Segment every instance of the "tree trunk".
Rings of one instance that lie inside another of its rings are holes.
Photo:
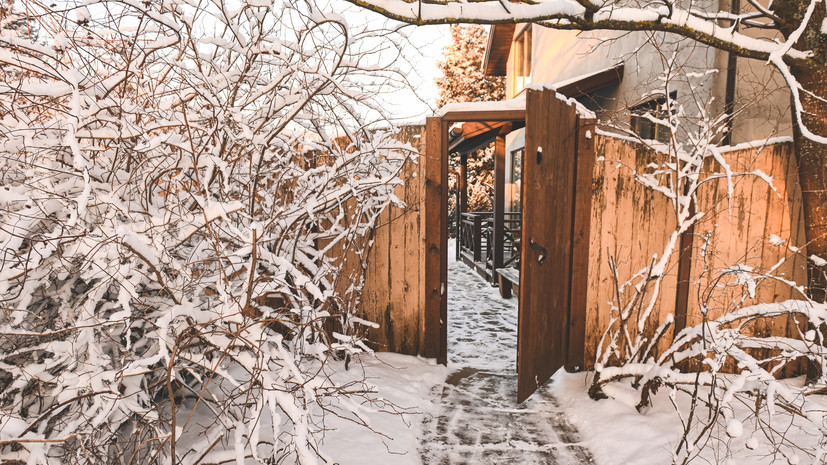
[[[802,193],[805,236],[808,256],[814,255],[827,260],[827,175],[825,171],[827,159],[827,145],[820,144],[804,137],[795,117],[793,117],[795,152],[798,162],[799,181]],[[827,66],[795,66],[791,69],[804,91],[800,92],[803,109],[802,120],[809,131],[820,136],[827,136],[827,101],[823,100],[827,93]],[[815,301],[824,303],[826,294],[825,289],[827,267],[819,265],[808,259],[808,296]]]

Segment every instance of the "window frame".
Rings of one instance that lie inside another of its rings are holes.
[[[525,147],[521,147],[511,151],[510,150],[508,163],[506,164],[505,183],[511,186],[512,191],[508,193],[510,196],[508,204],[506,206],[506,211],[513,212],[520,212],[522,207],[519,187],[522,183],[522,163],[525,151]]]
[[[675,101],[678,92],[672,91],[669,96],[663,95],[655,97],[635,105],[627,108],[630,115],[630,128],[633,133],[643,140],[654,140],[663,143],[668,143],[671,136],[671,131],[669,127],[652,121],[644,115],[648,113],[659,119],[665,119],[668,115],[665,106],[667,102]]]
[[[533,38],[533,25],[531,23],[518,32],[513,41],[514,53],[512,54],[513,78],[512,87],[513,95],[517,95],[525,90],[531,81],[532,70]]]

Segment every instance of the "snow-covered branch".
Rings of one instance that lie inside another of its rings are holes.
[[[714,7],[702,2],[692,2],[685,8],[680,8],[681,3],[665,2],[648,2],[644,5],[636,1],[553,0],[538,2],[503,2],[496,0],[447,1],[363,0],[348,0],[356,4],[394,19],[415,24],[447,24],[461,22],[486,24],[535,22],[553,28],[587,30],[658,31],[675,33],[746,57],[767,60],[771,54],[782,48],[780,44],[769,38],[757,38],[730,26],[737,23],[746,28],[755,27],[778,27],[772,23],[777,17],[774,11],[767,7],[742,13],[732,13],[728,11],[715,12]],[[805,59],[808,51],[792,49],[783,50],[791,59]]]
[[[364,396],[369,389],[337,385],[327,377],[329,361],[369,350],[358,336],[365,321],[353,317],[363,279],[361,266],[342,267],[346,257],[365,255],[377,216],[395,197],[403,162],[416,157],[412,148],[396,138],[371,91],[405,83],[404,77],[378,55],[363,55],[383,45],[377,36],[391,33],[353,28],[325,5],[263,2],[160,3],[102,0],[55,11],[35,1],[21,3],[30,19],[25,28],[0,17],[0,211],[0,410],[0,460],[44,464],[90,461],[98,464],[139,462],[214,463],[252,458],[264,464],[291,460],[314,464],[322,456],[318,444],[324,413],[338,396]],[[358,407],[339,413],[360,423]]]

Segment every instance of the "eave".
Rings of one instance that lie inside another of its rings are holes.
[[[490,27],[489,35],[483,59],[483,71],[486,76],[505,76],[507,71],[507,65],[516,24],[495,24]]]
[[[562,82],[555,83],[553,86],[559,93],[569,98],[577,98],[591,94],[606,87],[619,84],[622,80],[624,72],[624,65],[621,61],[621,63],[599,71],[585,75],[576,77]]]
[[[521,128],[525,126],[524,121],[489,121],[485,122],[466,122],[461,125],[452,129],[449,133],[449,153],[467,154],[488,146],[492,142],[500,135],[504,135]]]

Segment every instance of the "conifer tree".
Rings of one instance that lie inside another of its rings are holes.
[[[436,104],[441,107],[449,103],[461,102],[494,101],[502,100],[505,96],[503,77],[490,77],[483,74],[482,63],[486,42],[487,33],[483,26],[472,24],[464,25],[456,24],[450,26],[452,43],[444,48],[444,59],[437,64],[444,77],[437,80],[440,93]]]
[[[504,77],[490,77],[485,75],[482,68],[487,35],[485,27],[474,24],[456,24],[450,26],[452,42],[443,49],[444,58],[437,63],[444,76],[436,80],[440,91],[437,101],[439,107],[452,103],[503,100],[505,96]],[[468,182],[469,210],[474,211],[489,211],[492,207],[489,197],[489,190],[493,183],[493,147],[489,147],[468,155]],[[450,186],[452,203],[450,207],[452,218],[455,207],[456,177],[451,177]],[[450,159],[451,169],[458,170],[458,156]]]

